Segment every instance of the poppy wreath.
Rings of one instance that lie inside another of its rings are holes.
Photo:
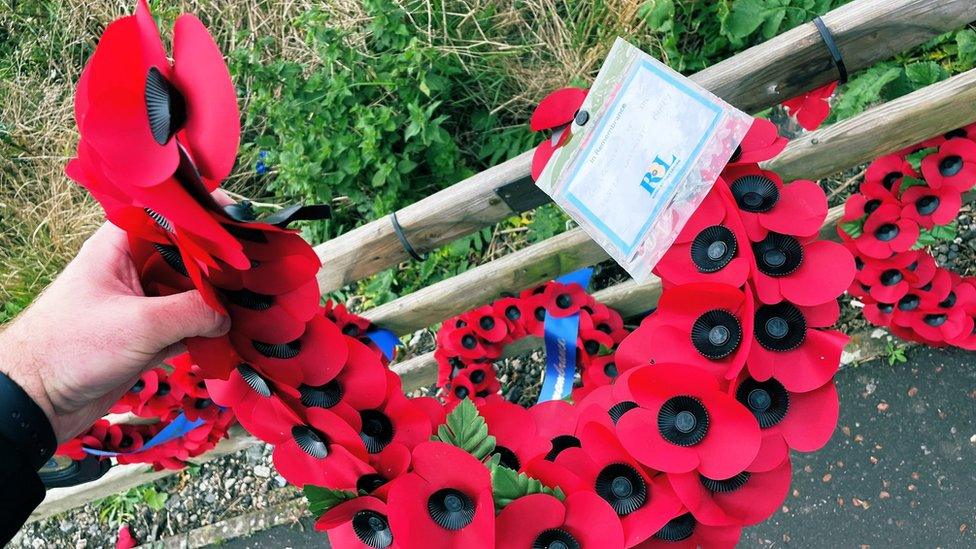
[[[976,123],[930,139],[892,154],[880,157],[870,164],[858,192],[848,198],[838,234],[856,259],[857,273],[848,292],[864,304],[864,317],[873,324],[885,327],[902,339],[934,346],[954,346],[971,350],[976,349],[976,278],[962,276],[938,265],[930,250],[932,246],[955,238],[957,230],[956,218],[962,205],[964,193],[976,186]]]
[[[189,358],[181,369],[204,381],[210,401],[230,411],[246,430],[274,447],[272,459],[281,476],[304,490],[313,512],[335,547],[579,547],[732,546],[744,527],[768,517],[784,498],[789,485],[790,450],[812,451],[826,443],[837,419],[837,399],[832,378],[845,337],[826,328],[837,319],[836,298],[854,279],[854,261],[843,246],[815,239],[827,208],[823,193],[811,182],[784,183],[755,164],[775,155],[786,143],[767,122],[756,121],[728,168],[657,269],[665,285],[658,309],[617,346],[611,383],[598,384],[573,402],[557,400],[522,408],[490,392],[447,404],[431,397],[406,398],[399,378],[351,326],[364,328],[335,307],[323,315],[315,275],[322,264],[308,243],[287,226],[293,220],[321,217],[323,208],[292,206],[260,218],[248,202],[235,203],[215,192],[234,164],[241,130],[234,89],[218,48],[200,21],[190,14],[177,18],[169,56],[145,0],[138,0],[134,14],[110,23],[81,75],[74,108],[80,134],[77,155],[65,170],[101,203],[109,220],[127,232],[131,256],[146,295],[153,296],[197,289],[213,309],[230,315],[231,329],[224,337],[186,339]],[[539,109],[537,129],[561,131],[576,115],[579,91]],[[126,406],[165,413],[159,388],[177,375],[175,369],[147,375],[144,389],[155,382],[151,397],[129,396]],[[86,442],[119,448],[126,433],[100,422]],[[560,296],[568,291],[571,304],[588,302],[579,291],[547,285],[540,294],[562,308]],[[553,141],[562,145],[574,136],[565,132]],[[198,383],[186,383],[181,391],[198,390]]]
[[[546,316],[564,317],[579,314],[579,330],[576,339],[576,354],[580,375],[574,384],[572,395],[577,400],[597,387],[609,384],[617,374],[612,352],[628,333],[621,316],[616,311],[597,301],[578,284],[550,281],[544,285],[521,292],[519,296],[506,296],[492,303],[445,320],[437,333],[435,357],[438,364],[438,383],[440,395],[449,407],[468,396],[478,403],[501,389],[493,363],[501,358],[505,347],[528,336],[543,337]]]

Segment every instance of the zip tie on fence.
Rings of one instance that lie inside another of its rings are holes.
[[[831,32],[821,17],[817,16],[813,21],[819,32],[823,41],[831,56],[839,75],[838,83],[843,84],[847,82],[848,78],[847,70],[841,53]]]
[[[410,243],[404,233],[402,227],[398,221],[396,212],[392,212],[390,216],[393,229],[399,241],[406,252],[416,261],[423,261],[427,259],[427,254],[419,254]]]

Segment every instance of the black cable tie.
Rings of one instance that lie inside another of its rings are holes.
[[[404,233],[402,227],[398,221],[395,211],[390,216],[392,226],[397,237],[405,251],[416,261],[424,261],[427,257],[426,253],[422,255],[417,252],[410,243]]]
[[[817,16],[813,21],[819,32],[823,41],[827,48],[831,56],[839,76],[838,80],[839,84],[843,84],[847,82],[848,78],[847,70],[841,53],[831,32],[821,17]]]

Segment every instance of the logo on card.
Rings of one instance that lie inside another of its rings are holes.
[[[644,176],[640,186],[646,190],[652,196],[656,193],[664,180],[679,161],[676,155],[670,154],[670,159],[666,160],[660,155],[656,155],[650,166]]]

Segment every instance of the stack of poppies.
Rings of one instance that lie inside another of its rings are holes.
[[[838,233],[856,258],[858,272],[849,292],[864,303],[864,315],[873,324],[886,327],[899,338],[935,346],[953,345],[966,349],[976,349],[975,317],[976,313],[976,278],[961,276],[939,265],[925,247],[955,238],[956,219],[962,204],[962,194],[976,186],[976,123],[941,135],[895,153],[878,158],[869,165],[859,191],[848,199]]]
[[[442,396],[450,406],[462,399],[470,397],[476,401],[497,394],[501,387],[492,363],[501,358],[505,347],[526,337],[544,337],[546,316],[565,317],[579,314],[576,342],[576,356],[580,375],[573,388],[572,398],[579,399],[597,387],[610,384],[617,373],[612,352],[628,333],[619,313],[594,299],[579,284],[550,281],[544,285],[521,292],[518,296],[509,296],[446,320],[437,333],[435,357],[438,364],[438,383]]]

